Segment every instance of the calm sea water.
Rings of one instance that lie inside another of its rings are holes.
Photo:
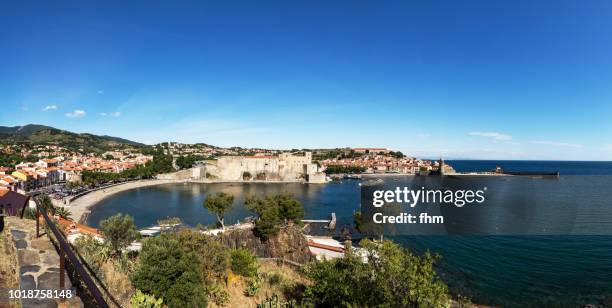
[[[394,240],[419,253],[429,250],[440,254],[442,258],[439,264],[441,275],[453,290],[471,296],[475,302],[510,307],[579,307],[586,303],[597,303],[603,301],[612,301],[612,236],[396,236]],[[261,195],[288,192],[304,203],[307,218],[322,219],[335,212],[339,221],[339,227],[352,224],[352,212],[359,210],[360,194],[359,180],[348,180],[322,185],[286,184],[173,184],[135,189],[117,194],[106,199],[93,208],[87,223],[98,227],[100,220],[119,212],[131,214],[140,228],[155,224],[159,218],[178,217],[190,225],[215,223],[215,217],[206,211],[202,205],[207,194],[222,191],[236,196],[236,207],[225,217],[228,223],[252,215],[243,206],[244,197],[248,195]],[[488,171],[499,165],[509,171],[536,171],[549,172],[558,171],[563,175],[612,175],[612,162],[495,161],[465,161],[448,161],[457,171]]]

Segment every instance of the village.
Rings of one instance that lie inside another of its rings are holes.
[[[303,181],[309,183],[323,183],[348,174],[396,174],[409,175],[426,174],[439,170],[440,162],[404,156],[401,152],[394,152],[385,148],[351,148],[328,150],[293,150],[289,151],[258,149],[223,148],[200,144],[185,144],[169,142],[153,146],[172,159],[172,165],[167,171],[178,171],[182,169],[191,169],[187,176],[181,178],[197,181],[206,180],[233,181]],[[1,151],[6,154],[18,155],[24,159],[13,165],[0,166],[0,189],[4,189],[27,192],[57,184],[73,183],[77,185],[83,182],[83,173],[98,174],[120,174],[153,161],[155,154],[137,148],[119,149],[98,153],[83,153],[55,145],[35,145],[30,147],[23,145],[3,145]],[[447,173],[454,172],[450,165],[442,165]]]

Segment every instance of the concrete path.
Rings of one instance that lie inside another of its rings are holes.
[[[59,273],[59,255],[47,235],[36,238],[36,224],[34,220],[22,219],[15,217],[7,217],[7,226],[11,234],[16,249],[19,269],[19,281],[21,290],[60,290],[59,285],[60,276]],[[65,289],[70,289],[72,293],[73,297],[65,300],[59,299],[22,298],[22,307],[83,307],[81,300],[76,295],[76,290],[73,288],[69,278],[65,274]]]

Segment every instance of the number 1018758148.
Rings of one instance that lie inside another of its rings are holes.
[[[29,290],[8,290],[10,300],[11,299],[60,299],[64,298],[68,299],[73,297],[75,295],[73,290],[69,289],[56,290],[48,289],[31,289]]]

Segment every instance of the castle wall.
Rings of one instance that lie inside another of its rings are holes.
[[[214,165],[209,163],[199,171],[193,173],[193,177],[202,179],[205,171],[221,180],[233,181],[248,180],[278,180],[282,181],[307,180],[309,174],[314,174],[318,172],[318,166],[312,163],[312,154],[307,152],[305,155],[295,155],[288,153],[283,153],[278,156],[231,156],[219,157]],[[249,174],[250,178],[244,175]]]

